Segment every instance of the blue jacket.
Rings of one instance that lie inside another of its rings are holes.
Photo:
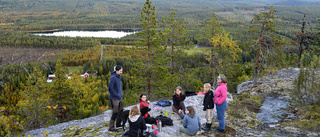
[[[117,100],[121,100],[122,96],[122,91],[121,80],[121,76],[115,73],[117,72],[114,71],[112,72],[111,73],[111,77],[108,89],[109,89],[109,97],[112,99]]]
[[[201,124],[198,116],[196,115],[198,114],[194,114],[194,116],[192,119],[191,116],[189,114],[187,115],[185,115],[183,121],[183,127],[187,129],[188,132],[192,133],[196,133],[201,130],[200,127],[201,129]]]

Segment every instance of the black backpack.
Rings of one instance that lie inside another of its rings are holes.
[[[162,122],[162,126],[173,126],[173,122],[171,118],[164,116],[160,115],[156,117],[155,118],[155,119],[161,121]]]

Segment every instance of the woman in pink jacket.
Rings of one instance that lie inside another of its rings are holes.
[[[220,132],[224,132],[225,128],[225,121],[224,116],[227,105],[227,79],[225,75],[224,74],[220,74],[217,79],[218,85],[217,89],[215,90],[214,101],[215,105],[216,103],[217,116],[219,123],[219,128],[214,131]]]

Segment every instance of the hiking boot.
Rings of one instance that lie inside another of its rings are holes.
[[[219,129],[215,129],[216,132],[224,133],[225,131],[226,130]]]
[[[116,133],[120,132],[116,129],[112,129],[107,132],[111,133]]]
[[[206,123],[205,127],[201,127],[202,130],[206,131],[210,131],[211,129],[211,127],[212,123]]]

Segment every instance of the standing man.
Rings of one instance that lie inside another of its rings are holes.
[[[120,111],[121,113],[123,109],[122,96],[122,92],[121,79],[121,75],[123,72],[122,66],[118,65],[114,67],[114,71],[112,72],[111,73],[111,77],[108,89],[109,89],[109,93],[110,101],[112,108],[112,115],[110,119],[109,130],[109,132],[113,132],[114,133],[119,132],[117,131],[119,130],[115,129],[114,124],[117,118],[119,118],[120,114]]]

